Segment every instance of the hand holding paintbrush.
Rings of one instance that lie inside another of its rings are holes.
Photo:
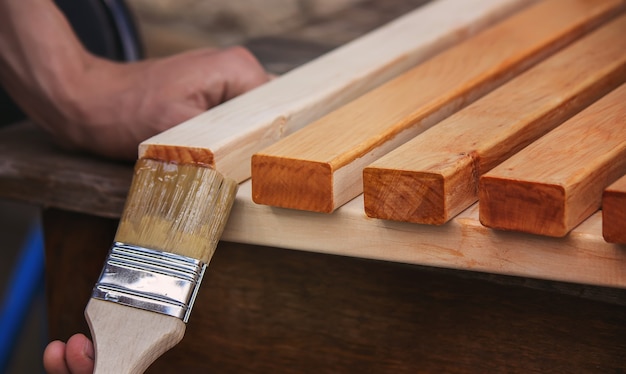
[[[210,108],[266,82],[269,78],[263,68],[249,51],[240,47],[224,49],[204,48],[162,58],[153,58],[131,63],[118,63],[96,56],[85,49],[73,31],[71,26],[53,1],[27,0],[2,0],[0,4],[0,85],[32,120],[54,136],[61,145],[115,159],[136,160],[139,142],[197,115]]]
[[[85,313],[94,338],[95,348],[95,373],[141,373],[158,357],[181,340],[205,268],[211,259],[233,203],[238,183],[223,177],[214,169],[193,165],[180,165],[159,161],[142,159],[138,161],[124,212],[112,247]],[[56,355],[48,350],[48,371],[53,372],[59,365],[59,346],[55,343]],[[82,356],[73,354],[77,360],[83,360],[82,366],[89,366]],[[69,369],[73,364],[67,361]]]
[[[141,373],[157,358],[181,340],[205,269],[211,259],[235,198],[237,183],[224,177],[213,169],[194,165],[178,165],[161,161],[141,159],[137,162],[134,177],[117,233],[100,278],[95,287],[85,313],[93,335],[96,352],[95,373]]]

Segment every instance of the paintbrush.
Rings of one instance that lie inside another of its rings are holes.
[[[135,166],[135,173],[115,239],[85,312],[95,345],[95,373],[143,373],[151,363],[181,340],[205,269],[215,250],[235,198],[237,183],[224,177],[213,169],[197,165],[182,165],[141,158]]]

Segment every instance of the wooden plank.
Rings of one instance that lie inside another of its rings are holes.
[[[626,96],[626,83],[607,95],[560,126],[481,177],[479,191],[480,220],[486,226],[497,229],[512,230],[557,237],[565,235],[600,207],[602,192],[608,185],[626,173]]]
[[[71,211],[91,214],[102,217],[119,218],[124,206],[133,174],[132,164],[114,162],[90,155],[65,150],[56,145],[51,136],[29,121],[0,128],[0,197],[16,199],[47,207],[55,207]]]
[[[445,225],[438,226],[389,221],[368,218],[363,211],[363,199],[361,195],[338,209],[331,215],[305,211],[277,208],[256,204],[251,199],[251,181],[241,184],[228,224],[221,239],[228,241],[387,261],[533,278],[621,288],[626,288],[626,251],[618,245],[608,243],[603,240],[601,232],[601,215],[597,213],[573,230],[567,238],[550,238],[514,232],[501,232],[489,229],[481,225],[478,218],[478,205],[473,205]]]
[[[622,1],[576,1],[574,6],[563,6],[563,1],[555,0],[540,3],[483,32],[479,35],[442,53],[378,88],[362,96],[289,137],[252,156],[253,200],[261,204],[321,212],[331,212],[362,191],[362,168],[436,123],[519,73],[613,15],[622,5]]]
[[[147,373],[268,373],[291,374],[340,373],[497,373],[503,371],[521,373],[618,373],[624,371],[626,344],[626,290],[593,287],[512,277],[496,277],[506,283],[491,281],[493,275],[444,270],[379,261],[364,261],[352,258],[222,242],[211,263],[211,271],[206,273],[184,340],[154,363]],[[109,241],[96,229],[107,225],[104,221],[85,228],[90,216],[47,211],[43,218],[56,231],[46,231],[47,288],[50,338],[65,340],[75,332],[88,332],[83,319],[84,302],[89,296],[116,227],[112,224]]]
[[[602,221],[599,214],[594,215],[578,227],[565,239],[540,239],[530,235],[511,233],[494,233],[479,224],[476,206],[458,216],[446,225],[437,227],[370,219],[363,214],[363,199],[359,197],[330,215],[260,206],[251,201],[251,186],[249,181],[242,184],[224,234],[225,240],[362,258],[369,258],[387,261],[529,277],[626,288],[626,254],[623,249],[602,240]],[[132,173],[132,167],[63,153],[55,154],[50,143],[35,141],[27,148],[28,141],[20,143],[3,130],[1,140],[9,142],[14,141],[26,151],[39,156],[40,163],[26,157],[18,164],[19,158],[0,157],[1,172],[0,193],[4,197],[12,197],[86,213],[93,216],[119,218]],[[118,223],[113,222],[102,240],[106,245],[99,249],[104,257],[109,248]],[[90,264],[96,277],[101,270],[103,257]],[[31,140],[37,139],[38,129],[32,128],[24,133]],[[86,280],[91,291],[95,277]],[[79,245],[87,257],[94,255]],[[87,298],[80,300],[81,314]],[[71,229],[87,230],[75,225]],[[57,239],[62,240],[73,235],[65,235]],[[84,216],[79,222],[90,222]],[[61,192],[71,182],[71,188]],[[86,236],[84,240],[95,240]]]
[[[603,194],[602,207],[603,231],[603,236],[606,241],[613,243],[626,244],[626,174],[606,189]]]
[[[365,212],[371,217],[426,224],[443,224],[478,200],[478,177],[543,135],[616,87],[626,80],[626,49],[623,42],[626,31],[626,15],[621,17],[584,38],[418,136],[365,168],[363,175]]]
[[[242,181],[250,177],[250,156],[255,152],[269,145],[335,108],[397,75],[436,53],[466,38],[534,0],[440,0],[428,4],[386,25],[260,87],[225,103],[142,143],[139,148],[139,157],[187,163],[202,163],[214,167],[228,178]]]
[[[123,209],[133,173],[132,164],[116,163],[92,156],[64,150],[55,145],[49,136],[29,122],[0,129],[0,196],[27,201],[31,203],[104,217],[119,218]],[[250,48],[267,68],[274,72],[284,72],[312,59],[335,47],[325,39],[328,28],[335,30],[333,43],[343,43],[380,25],[390,19],[401,16],[425,0],[399,0],[391,2],[386,0],[367,1],[337,14],[340,20],[330,18],[307,25],[289,34],[289,42],[285,42],[282,36],[272,36],[248,41],[245,45]],[[343,34],[339,28],[339,23],[348,30]],[[504,3],[505,8],[515,3]]]

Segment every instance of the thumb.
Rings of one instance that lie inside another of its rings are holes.
[[[84,334],[76,334],[69,339],[66,346],[66,359],[67,365],[72,374],[89,374],[93,373],[94,367],[94,348],[92,343]]]

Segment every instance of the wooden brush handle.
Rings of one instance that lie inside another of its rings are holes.
[[[185,323],[177,318],[101,300],[91,299],[85,311],[85,315],[94,341],[95,351],[95,374],[127,374],[143,373],[158,357],[178,343],[183,337],[185,330]]]

